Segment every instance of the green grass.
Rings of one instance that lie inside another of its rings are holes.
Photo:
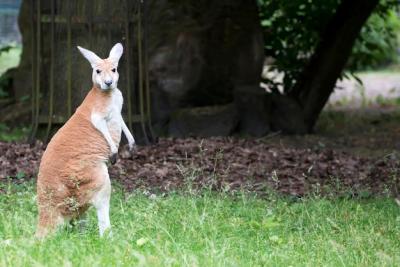
[[[119,189],[114,189],[112,200],[111,217],[113,228],[113,238],[98,238],[97,225],[93,209],[89,213],[89,224],[87,230],[82,233],[72,228],[60,229],[56,235],[42,242],[36,241],[33,237],[36,221],[36,209],[33,185],[20,185],[6,189],[7,193],[0,196],[0,266],[201,266],[400,266],[400,208],[390,199],[346,200],[332,200],[316,198],[295,202],[276,197],[265,200],[253,196],[210,193],[196,194],[177,193],[166,196],[156,196],[138,192],[124,196]]]
[[[0,76],[7,70],[10,68],[12,68],[18,66],[19,63],[22,50],[22,48],[18,46],[12,48],[7,52],[2,52],[0,55]]]

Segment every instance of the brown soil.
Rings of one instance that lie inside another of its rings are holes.
[[[178,189],[195,189],[210,188],[214,190],[244,190],[264,194],[272,190],[294,196],[301,196],[312,193],[325,194],[338,194],[355,195],[397,193],[400,185],[400,166],[396,153],[389,154],[384,157],[365,157],[353,155],[343,151],[335,151],[329,148],[320,146],[309,148],[289,147],[284,144],[288,138],[273,137],[261,139],[217,138],[203,139],[162,139],[155,145],[138,148],[136,152],[132,155],[123,148],[120,152],[120,157],[116,165],[110,167],[111,180],[118,181],[128,192],[137,189],[147,190],[151,192],[166,192]],[[20,183],[28,180],[35,179],[43,147],[39,142],[32,149],[28,144],[20,143],[4,143],[0,144],[0,182],[10,181]]]

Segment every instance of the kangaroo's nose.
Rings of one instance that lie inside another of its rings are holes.
[[[109,86],[112,84],[112,81],[105,81],[105,83],[108,87]]]

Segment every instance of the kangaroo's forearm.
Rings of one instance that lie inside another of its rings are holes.
[[[134,138],[126,124],[123,119],[121,115],[121,122],[122,130],[128,141],[129,145],[129,146],[133,146],[135,143],[135,142]]]
[[[117,148],[112,138],[108,128],[107,125],[106,121],[100,114],[93,112],[91,116],[91,121],[94,127],[103,135],[109,146],[112,154],[117,153]]]

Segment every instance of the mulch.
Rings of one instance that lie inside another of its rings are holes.
[[[138,147],[134,153],[129,153],[124,146],[120,151],[117,163],[109,168],[111,179],[119,182],[126,191],[132,191],[138,189],[150,192],[168,192],[176,190],[201,190],[205,188],[226,191],[237,191],[241,190],[263,194],[273,191],[288,195],[299,197],[310,194],[335,195],[366,195],[397,194],[400,187],[400,163],[395,153],[380,158],[360,157],[344,152],[321,148],[313,149],[293,148],[283,147],[278,144],[259,139],[219,138],[199,139],[177,139],[163,138],[155,145]],[[0,142],[0,189],[2,183],[22,183],[28,180],[35,179],[43,150],[43,145],[38,141],[32,148],[27,144],[14,142],[10,143]]]

